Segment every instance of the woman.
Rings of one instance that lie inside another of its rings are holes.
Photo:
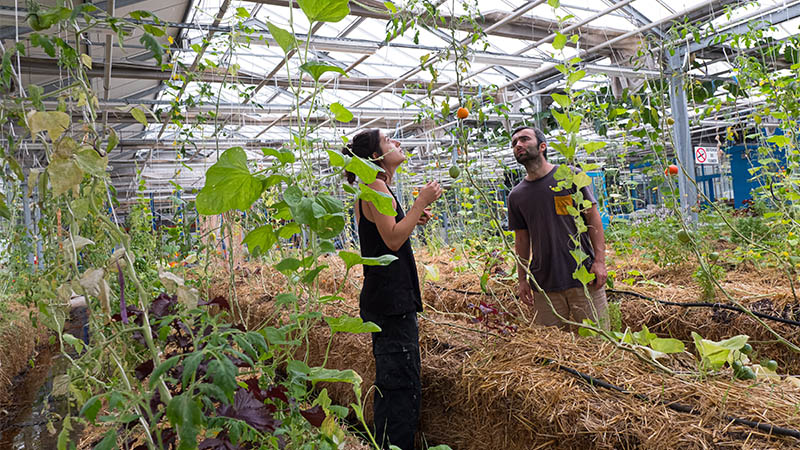
[[[380,213],[373,204],[359,199],[355,206],[362,257],[377,257],[388,253],[398,258],[387,266],[364,266],[364,282],[360,297],[360,314],[363,320],[375,322],[383,331],[372,334],[376,371],[374,413],[376,440],[386,449],[390,443],[404,450],[414,450],[414,436],[419,418],[421,394],[419,342],[416,313],[423,311],[417,270],[409,238],[416,225],[425,225],[431,217],[429,205],[441,196],[442,188],[434,180],[423,187],[410,210],[405,215],[390,187],[396,171],[406,158],[397,141],[391,140],[378,130],[369,130],[357,134],[342,153],[372,160],[384,170],[369,187],[375,190],[392,196],[394,209],[398,215],[393,217]],[[349,184],[356,182],[354,173],[346,172]]]

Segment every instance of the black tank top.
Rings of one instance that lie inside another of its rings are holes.
[[[418,274],[412,249],[410,239],[407,239],[397,251],[390,250],[379,234],[376,224],[364,216],[361,200],[359,200],[359,209],[360,215],[358,228],[362,257],[376,257],[388,254],[395,255],[398,259],[386,266],[363,266],[364,282],[360,297],[360,307],[363,312],[384,315],[399,315],[422,310],[422,305]],[[400,222],[404,217],[404,213],[398,201],[391,190],[389,190],[397,205],[395,221]]]

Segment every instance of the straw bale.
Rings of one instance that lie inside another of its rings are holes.
[[[11,395],[10,389],[12,388],[15,378],[29,367],[28,361],[35,356],[37,346],[46,341],[47,335],[46,328],[42,327],[35,329],[28,317],[29,309],[13,301],[6,301],[7,310],[0,319],[0,370],[0,406],[10,401],[16,401],[16,395]]]
[[[417,255],[419,264],[437,264],[441,280],[425,286],[426,313],[420,319],[423,398],[419,439],[430,445],[446,442],[455,449],[616,448],[796,448],[799,442],[791,438],[777,438],[745,426],[730,424],[723,418],[727,415],[796,429],[800,423],[800,388],[788,383],[753,384],[721,378],[698,380],[670,376],[656,372],[626,352],[614,351],[611,345],[599,339],[582,338],[561,331],[525,325],[524,310],[514,303],[511,290],[500,283],[490,284],[491,295],[472,295],[481,290],[477,276],[455,271],[453,264],[440,256]],[[362,376],[364,393],[369,392],[375,376],[369,335],[335,334],[325,367],[354,370]],[[259,276],[237,277],[237,289],[241,303],[255,323],[270,317],[277,319],[270,305],[274,294],[281,291],[283,280],[264,266]],[[357,316],[361,270],[347,274],[334,257],[325,261],[332,266],[321,274],[322,289],[330,294],[341,280],[346,280],[342,301],[324,305],[324,314]],[[481,301],[502,305],[510,314],[506,317],[520,328],[514,336],[498,336],[482,323],[475,323],[473,305]],[[544,357],[647,397],[655,403],[649,403],[628,394],[590,386],[575,376],[558,369],[557,364],[543,364]],[[309,331],[309,364],[322,364],[330,338],[329,328],[323,321]],[[354,402],[352,387],[342,384],[325,385],[335,402],[346,405]],[[665,407],[661,402],[680,402],[698,408],[699,415],[676,412]],[[661,276],[665,279],[672,276],[665,271]],[[634,314],[625,307],[622,314]],[[638,319],[626,317],[628,324]],[[258,279],[269,278],[268,284]],[[366,402],[369,416],[370,400]]]

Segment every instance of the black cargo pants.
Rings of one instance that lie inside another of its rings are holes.
[[[388,448],[390,444],[405,450],[414,450],[414,437],[418,427],[421,399],[419,339],[416,312],[392,316],[378,315],[362,312],[361,316],[364,321],[372,321],[381,328],[381,332],[372,334],[373,346],[373,353],[376,363],[376,379],[375,384],[377,388],[374,398],[374,426],[376,441],[384,448]]]

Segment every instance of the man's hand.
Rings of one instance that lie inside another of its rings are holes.
[[[530,305],[534,305],[533,294],[530,285],[527,280],[519,281],[519,296],[521,301]]]
[[[595,280],[590,284],[594,289],[598,289],[604,286],[606,282],[608,276],[606,267],[605,263],[601,261],[595,260],[590,269],[590,273],[595,274]]]
[[[418,220],[417,225],[426,225],[428,222],[432,217],[431,209],[429,208],[424,208],[423,213]]]

